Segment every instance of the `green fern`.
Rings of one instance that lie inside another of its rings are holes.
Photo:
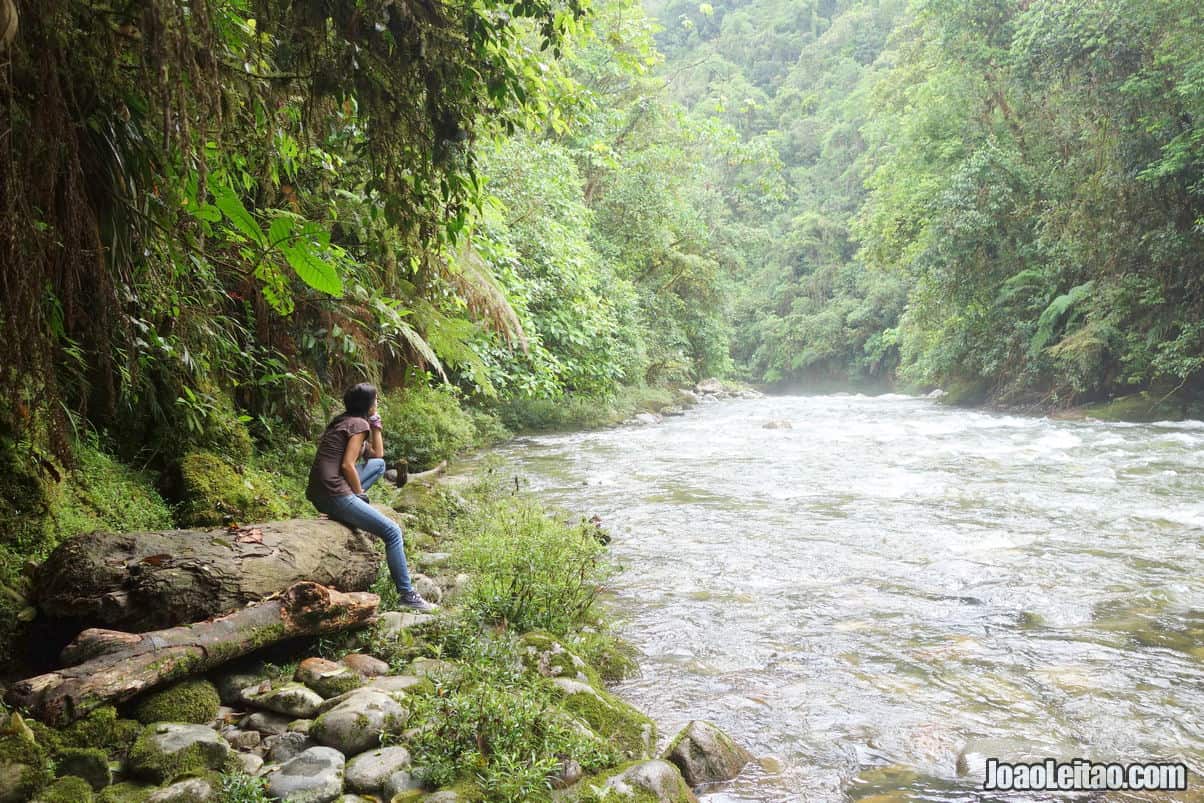
[[[1054,339],[1055,333],[1069,311],[1079,302],[1090,295],[1094,288],[1094,281],[1089,281],[1074,287],[1066,293],[1055,298],[1042,313],[1038,320],[1037,329],[1030,342],[1029,349],[1030,355],[1035,356],[1041,351]]]

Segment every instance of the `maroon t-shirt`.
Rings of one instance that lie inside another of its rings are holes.
[[[328,427],[319,440],[316,456],[310,472],[306,496],[311,500],[318,496],[334,497],[351,495],[353,492],[342,473],[341,466],[347,443],[351,437],[369,430],[369,424],[363,417],[347,416],[336,420]]]

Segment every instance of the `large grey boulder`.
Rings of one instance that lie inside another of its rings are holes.
[[[301,683],[288,683],[284,685],[253,696],[250,701],[255,706],[295,718],[308,718],[314,716],[324,701],[323,696]]]
[[[450,677],[458,673],[459,669],[454,663],[440,659],[422,657],[412,660],[407,669],[408,674],[420,677],[443,678]]]
[[[392,800],[403,792],[411,792],[423,788],[422,782],[415,776],[419,774],[406,771],[401,771],[389,776],[382,789],[382,797],[386,800]]]
[[[707,783],[731,780],[737,776],[746,764],[754,758],[751,753],[733,741],[726,733],[710,722],[696,720],[690,722],[669,744],[664,757],[678,768],[686,782],[692,787]]]
[[[329,803],[339,798],[343,794],[345,760],[340,751],[327,747],[313,747],[290,760],[268,778],[268,793],[270,797],[289,803]]]
[[[652,760],[633,765],[622,771],[606,779],[602,786],[606,790],[620,797],[645,801],[651,796],[658,803],[697,803],[697,799],[674,765],[662,760]]]
[[[191,778],[176,783],[155,792],[146,798],[146,803],[208,803],[217,799],[217,795],[210,781],[200,778]]]
[[[253,753],[236,753],[234,757],[237,767],[246,774],[252,776],[258,775],[265,762],[262,757]]]
[[[131,775],[160,785],[182,774],[207,769],[221,769],[231,752],[230,746],[216,731],[204,725],[169,723],[155,723],[146,727],[131,749],[127,761],[127,768]]]
[[[263,739],[262,735],[259,731],[253,730],[246,730],[230,727],[220,730],[221,734],[234,749],[242,751],[248,751],[253,749],[259,745]]]
[[[413,588],[425,599],[429,602],[436,603],[442,602],[443,590],[432,578],[422,574],[417,574],[412,578]]]
[[[257,731],[262,735],[277,735],[287,732],[293,719],[288,716],[271,712],[255,712],[244,718],[240,723],[241,729]]]
[[[367,682],[367,686],[387,693],[402,692],[424,683],[424,679],[414,675],[390,675],[373,678]]]
[[[411,764],[411,755],[405,747],[394,746],[368,751],[357,755],[347,763],[345,777],[347,787],[355,792],[377,795],[384,789],[387,781],[393,776],[399,773],[406,774]]]
[[[412,612],[389,611],[380,615],[378,627],[379,632],[386,637],[397,638],[404,630],[431,622],[435,619],[434,615]]]
[[[352,756],[379,746],[381,734],[386,727],[400,727],[406,720],[406,710],[387,693],[376,689],[364,688],[344,695],[342,700],[319,716],[310,730],[310,735],[320,743],[335,748],[347,756]]]
[[[307,734],[298,732],[289,732],[271,738],[266,758],[271,763],[283,764],[300,754],[317,745]]]

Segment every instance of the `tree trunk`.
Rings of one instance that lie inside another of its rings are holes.
[[[61,725],[81,717],[101,705],[125,701],[157,685],[205,671],[272,643],[300,636],[312,636],[366,625],[372,621],[380,599],[371,593],[341,593],[312,582],[297,583],[280,596],[209,621],[136,635],[100,629],[85,630],[63,653],[64,663],[83,661],[75,665],[13,684],[4,698],[10,705],[22,707],[47,724]]]
[[[36,573],[33,596],[42,612],[50,618],[75,620],[83,626],[101,626],[138,632],[207,619],[279,593],[298,582],[309,581],[343,591],[368,590],[377,575],[380,559],[371,536],[355,533],[337,522],[316,518],[273,522],[235,530],[184,530],[121,534],[99,532],[75,537],[56,548]]]

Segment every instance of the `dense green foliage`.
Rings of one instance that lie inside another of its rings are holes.
[[[332,414],[342,387],[365,378],[386,388],[390,460],[407,459],[416,470],[507,433],[485,409],[522,412],[511,419],[539,423],[564,399],[606,399],[619,389],[722,370],[727,361],[723,280],[703,177],[679,167],[710,144],[702,133],[682,125],[658,88],[651,22],[631,0],[608,0],[589,12],[576,1],[245,3],[240,0],[97,4],[84,0],[56,0],[21,10],[20,34],[4,47],[0,83],[6,124],[0,127],[0,252],[2,256],[0,395],[0,581],[12,588],[10,623],[24,607],[17,571],[65,537],[97,527],[127,530],[179,524],[205,526],[305,512],[302,476],[316,431]],[[109,460],[130,493],[97,497],[88,483],[97,459]]]
[[[464,536],[457,543],[457,565],[476,577],[463,604],[485,621],[506,624],[519,631],[544,630],[560,635],[568,632],[591,612],[609,567],[595,528],[587,523],[568,525],[549,516],[540,506],[529,500],[503,498],[491,504],[475,506],[470,512]]]
[[[947,387],[956,398],[1058,406],[1131,395],[1144,417],[1182,410],[1204,383],[1204,198],[1204,16],[1188,0],[716,0],[594,0],[338,0],[323,3],[54,0],[28,7],[0,56],[0,260],[0,386],[0,641],[32,615],[22,563],[39,559],[63,537],[100,527],[132,530],[178,524],[210,525],[308,512],[303,479],[315,436],[345,384],[368,378],[385,388],[389,459],[420,469],[516,429],[598,424],[674,398],[670,386],[728,372],[778,386],[857,383]]]
[[[1200,275],[1204,241],[1204,137],[1198,125],[1204,99],[1204,19],[1197,4],[1180,0],[1059,2],[903,0],[754,0],[750,2],[657,2],[674,93],[697,120],[719,120],[737,129],[748,148],[771,150],[782,162],[783,203],[737,210],[750,249],[733,351],[752,378],[771,382],[902,377],[914,384],[946,384],[982,398],[1064,404],[1153,387],[1199,392],[1204,365]],[[741,187],[716,171],[730,203]]]

